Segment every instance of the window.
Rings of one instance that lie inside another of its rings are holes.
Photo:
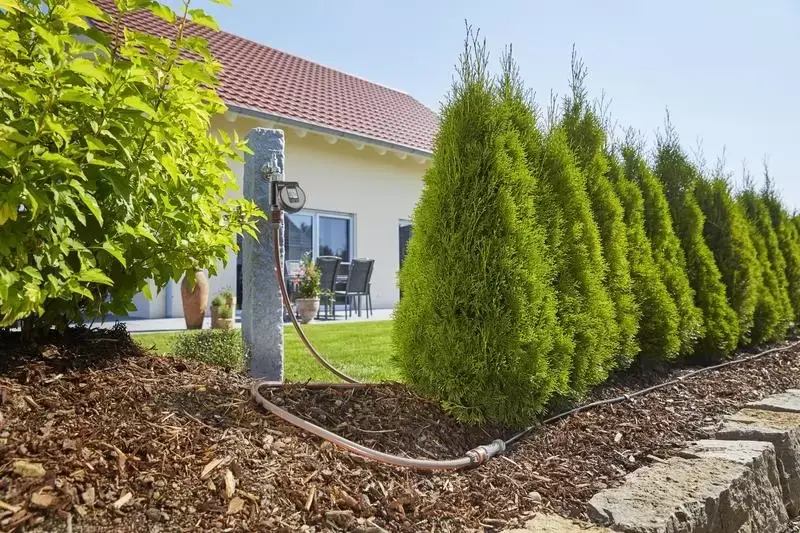
[[[407,248],[410,237],[411,239],[412,227],[411,222],[402,219],[399,223],[399,264],[401,268],[407,252]]]
[[[354,255],[353,236],[353,219],[351,215],[302,211],[295,214],[286,214],[285,237],[286,260],[299,260],[305,252],[311,252],[314,259],[321,255],[332,255],[340,257],[343,262],[349,262]]]
[[[314,260],[321,255],[335,255],[341,258],[343,262],[349,262],[355,254],[353,232],[353,215],[330,213],[323,213],[307,211],[302,211],[294,214],[285,213],[285,233],[284,237],[285,253],[285,261],[300,261],[304,253],[311,252]],[[242,253],[241,248],[237,258],[237,308],[241,309],[243,298]]]
[[[289,261],[296,260],[300,260],[305,253],[313,249],[313,240],[314,236],[313,225],[314,215],[298,214],[285,214],[285,233],[284,237],[285,253],[285,260]]]
[[[407,252],[408,245],[412,232],[412,226],[410,221],[400,219],[398,228],[399,234],[399,266],[401,269]],[[402,299],[402,291],[400,291],[400,296]]]

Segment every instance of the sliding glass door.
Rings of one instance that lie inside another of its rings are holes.
[[[311,252],[314,259],[322,255],[331,255],[340,257],[343,262],[349,262],[354,254],[352,216],[346,214],[311,212],[303,211],[299,213],[286,215],[285,236],[286,260],[300,260],[305,252]]]

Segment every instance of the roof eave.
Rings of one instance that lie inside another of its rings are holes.
[[[427,159],[432,158],[432,151],[400,144],[346,130],[339,129],[310,121],[302,120],[274,113],[270,113],[247,105],[231,102],[226,102],[229,111],[251,117],[266,120],[278,124],[283,124],[290,127],[303,129],[326,135],[343,138],[354,142],[367,144]]]

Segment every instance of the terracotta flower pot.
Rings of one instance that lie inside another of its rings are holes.
[[[318,297],[313,298],[297,298],[295,301],[297,312],[300,317],[300,323],[306,324],[312,321],[316,316],[320,305],[320,301]]]
[[[203,322],[208,304],[208,296],[209,290],[207,277],[204,271],[200,270],[194,272],[193,278],[195,285],[193,291],[190,286],[190,277],[184,276],[181,285],[181,294],[185,321],[187,329],[202,329]],[[193,275],[189,272],[188,276]]]

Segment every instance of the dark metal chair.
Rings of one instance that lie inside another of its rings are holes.
[[[335,299],[336,281],[338,269],[341,262],[341,258],[336,256],[318,256],[316,264],[320,272],[320,285],[322,293],[320,297],[320,301],[325,304],[325,318],[329,318],[331,307],[333,319],[335,319],[336,303]],[[319,318],[319,310],[316,317]]]
[[[352,315],[352,303],[357,297],[357,313],[361,317],[361,296],[366,297],[366,309],[368,318],[372,313],[371,290],[370,292],[371,279],[374,263],[374,259],[355,259],[350,264],[346,286],[344,290],[336,291],[336,295],[344,296],[345,310],[345,318]]]

